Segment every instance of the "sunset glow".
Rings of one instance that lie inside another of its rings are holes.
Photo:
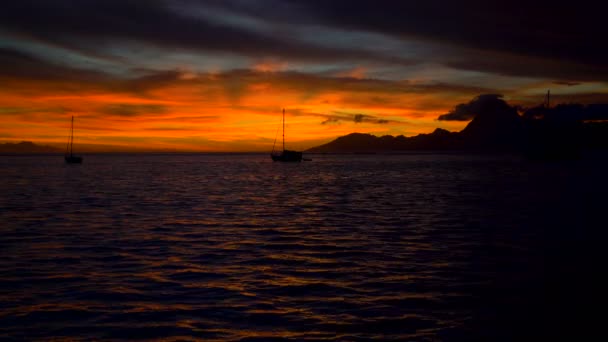
[[[439,127],[458,132],[467,124],[461,121],[436,121],[438,116],[482,93],[501,93],[512,103],[527,106],[539,104],[549,87],[558,101],[590,102],[607,98],[608,86],[603,77],[604,68],[571,60],[559,60],[517,52],[441,43],[439,37],[417,37],[360,26],[346,30],[326,17],[314,23],[303,19],[288,23],[276,19],[252,4],[237,8],[218,2],[177,1],[169,3],[157,2],[123,5],[128,9],[139,11],[142,30],[116,22],[122,13],[114,10],[116,3],[82,8],[82,15],[72,15],[49,3],[38,8],[46,20],[24,17],[32,9],[25,5],[11,5],[0,17],[0,80],[2,87],[0,94],[0,142],[31,141],[58,146],[65,144],[71,115],[76,117],[76,144],[81,151],[143,150],[148,151],[267,151],[271,149],[279,126],[282,108],[286,109],[288,146],[305,149],[352,132],[409,136],[432,131]],[[161,13],[173,26],[161,29],[148,21]],[[299,12],[286,4],[283,15],[299,19]],[[119,26],[112,30],[101,27],[106,21]],[[524,70],[513,71],[515,57]],[[61,21],[71,21],[78,30]]]

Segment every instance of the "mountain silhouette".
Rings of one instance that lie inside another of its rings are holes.
[[[28,141],[23,141],[19,143],[6,143],[0,144],[0,153],[7,154],[17,154],[40,153],[57,153],[62,151],[57,148],[51,146],[45,145],[37,145],[32,142]]]
[[[579,104],[561,104],[549,109],[545,104],[527,109],[520,114],[517,107],[509,105],[499,94],[485,94],[477,97],[468,103],[460,104],[448,113],[439,116],[437,120],[471,120],[461,132],[451,132],[438,128],[433,133],[407,137],[401,135],[394,137],[389,135],[378,137],[370,134],[354,133],[340,137],[326,144],[305,151],[311,153],[387,153],[403,151],[464,151],[496,153],[502,152],[513,153],[521,153],[534,158],[560,158],[577,156],[582,150],[608,150],[608,104],[593,104],[586,106]]]
[[[452,150],[457,149],[461,145],[460,138],[457,133],[450,132],[438,127],[435,131],[429,134],[422,134],[412,137],[406,137],[402,135],[396,136],[387,135],[379,137],[370,134],[360,133],[352,133],[338,138],[333,141],[323,145],[309,149],[305,152],[316,153],[365,153],[388,152],[393,152],[415,150]]]
[[[464,141],[464,145],[467,149],[488,150],[501,150],[508,151],[520,147],[523,127],[522,119],[515,108],[510,106],[497,95],[481,95],[469,104],[475,104],[475,115],[470,123],[460,132]]]

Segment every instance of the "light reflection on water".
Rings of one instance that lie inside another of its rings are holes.
[[[83,165],[64,165],[57,156],[5,157],[0,162],[0,212],[1,232],[0,338],[41,339],[52,337],[83,339],[121,339],[137,337],[146,339],[265,340],[269,338],[361,340],[372,339],[420,340],[493,339],[510,335],[500,329],[536,324],[525,309],[539,293],[548,228],[558,240],[561,227],[576,226],[588,203],[584,201],[603,189],[591,181],[607,169],[587,162],[547,164],[526,162],[514,157],[477,157],[461,155],[345,156],[313,156],[314,161],[297,164],[272,163],[266,155],[94,155],[86,156]]]

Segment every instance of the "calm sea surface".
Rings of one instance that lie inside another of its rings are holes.
[[[509,340],[546,334],[552,319],[573,317],[579,301],[593,285],[596,239],[607,235],[596,231],[605,222],[608,164],[604,157],[565,162],[532,162],[513,157],[450,155],[342,156],[312,155],[313,161],[296,164],[272,163],[267,155],[170,154],[166,155],[85,155],[83,165],[64,165],[62,156],[17,156],[0,158],[0,339],[29,340],[67,339],[86,340],[156,339],[171,340],[417,340]]]

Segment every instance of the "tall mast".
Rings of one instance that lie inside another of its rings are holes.
[[[283,151],[285,151],[285,110],[283,107],[283,131],[282,135],[283,143]]]
[[[547,108],[551,107],[550,106],[550,90],[548,90],[547,93]]]
[[[74,116],[72,116],[71,123],[71,127],[70,144],[70,156],[74,155],[73,154],[73,132],[74,120]]]

